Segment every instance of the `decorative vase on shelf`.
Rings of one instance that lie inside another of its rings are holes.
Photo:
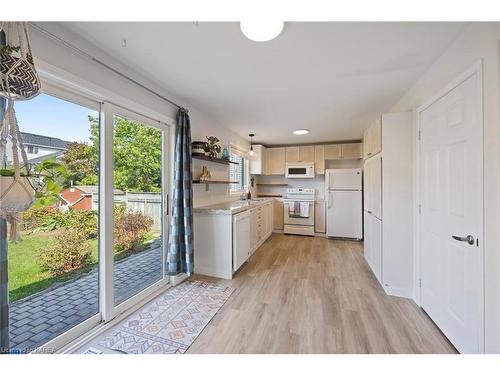
[[[209,181],[211,178],[211,174],[207,167],[205,166],[202,167],[202,172],[199,178],[200,181]]]
[[[230,158],[228,147],[224,147],[222,153],[222,159],[227,160],[231,159]]]
[[[199,156],[204,156],[205,154],[205,152],[206,142],[202,141],[194,141],[191,146],[192,148],[191,153],[192,151],[192,155]]]

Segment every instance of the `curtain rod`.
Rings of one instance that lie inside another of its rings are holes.
[[[65,47],[72,50],[80,55],[105,68],[122,77],[161,99],[178,108],[188,112],[188,110],[182,106],[167,98],[162,95],[130,77],[86,52],[72,44],[66,41],[60,37],[50,32],[38,25],[32,22],[29,22],[29,25]]]

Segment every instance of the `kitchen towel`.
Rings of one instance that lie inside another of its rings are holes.
[[[300,207],[299,211],[300,213],[300,217],[307,218],[309,217],[309,202],[300,202]]]

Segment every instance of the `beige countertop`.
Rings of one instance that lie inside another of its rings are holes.
[[[256,198],[258,199],[246,200],[240,200],[228,202],[225,202],[194,208],[194,213],[214,214],[227,215],[233,215],[264,204],[268,202],[273,201],[274,198]]]

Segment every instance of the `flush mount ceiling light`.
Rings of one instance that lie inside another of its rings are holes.
[[[310,131],[307,129],[297,129],[293,131],[293,134],[296,135],[304,135],[309,133]]]
[[[260,42],[264,42],[269,41],[277,37],[281,32],[284,26],[284,21],[269,21],[256,20],[252,21],[240,21],[240,28],[243,34],[249,39],[253,41]]]

